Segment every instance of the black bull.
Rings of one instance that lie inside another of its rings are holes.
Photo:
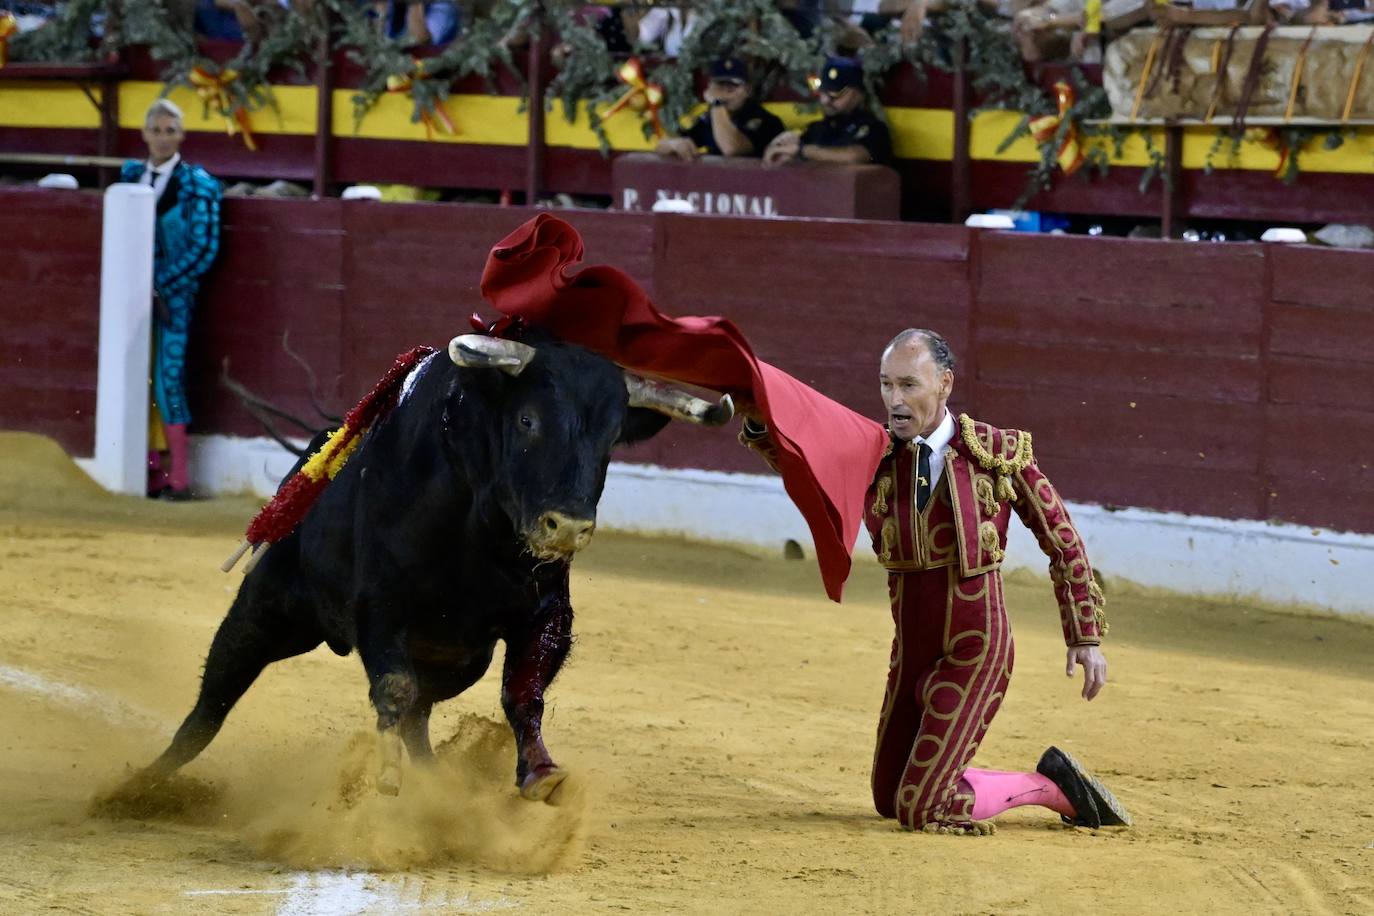
[[[389,795],[399,791],[402,741],[414,761],[432,758],[427,722],[434,703],[456,696],[479,680],[489,667],[497,639],[506,642],[501,701],[518,743],[516,780],[526,798],[544,799],[565,777],[544,746],[541,729],[545,693],[570,649],[573,614],[569,596],[570,557],[590,540],[613,446],[650,438],[673,417],[709,424],[724,423],[733,411],[728,397],[716,405],[623,372],[614,363],[581,348],[542,338],[534,346],[466,334],[422,365],[396,408],[377,422],[292,535],[269,547],[249,572],[210,646],[197,703],[163,754],[138,778],[156,782],[194,758],[210,743],[232,707],[269,663],[311,651],[323,642],[341,656],[357,648],[367,675],[384,753],[378,788]]]

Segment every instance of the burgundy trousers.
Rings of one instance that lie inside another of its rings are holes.
[[[970,826],[974,797],[959,778],[972,759],[1006,692],[1013,664],[1013,642],[1004,606],[1001,575],[998,571],[960,580],[957,565],[919,572],[889,573],[889,587],[895,632],[885,696],[878,727],[872,781],[875,808],[883,817],[895,818],[908,829],[921,829],[928,825]]]

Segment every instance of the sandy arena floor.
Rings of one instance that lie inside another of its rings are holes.
[[[1003,769],[1032,766],[1047,743],[1061,743],[1098,771],[1137,817],[1135,830],[1068,830],[1033,808],[1006,814],[993,838],[906,834],[872,813],[867,775],[892,626],[877,566],[861,565],[843,607],[825,601],[812,565],[679,542],[603,534],[575,566],[579,643],[553,693],[545,732],[555,757],[575,774],[551,805],[520,801],[510,783],[513,749],[497,703],[496,665],[479,687],[435,711],[435,741],[447,740],[437,772],[409,770],[399,799],[380,798],[371,787],[373,747],[361,665],[321,651],[273,667],[253,688],[161,813],[95,818],[91,800],[159,752],[193,701],[203,654],[240,578],[217,571],[255,506],[244,500],[172,505],[105,497],[48,441],[7,433],[0,438],[0,913],[114,913],[676,912],[689,913],[1374,913],[1374,706],[1374,626],[1149,592],[1109,582],[1111,685],[1090,705],[1064,677],[1058,624],[1047,582],[1031,576],[1008,583],[1019,648],[1013,687],[978,762]]]

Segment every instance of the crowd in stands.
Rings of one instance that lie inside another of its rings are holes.
[[[1101,7],[1101,29],[1107,36],[1150,21],[1181,25],[1214,26],[1278,24],[1333,25],[1374,21],[1374,0],[1094,0]],[[805,38],[826,24],[837,30],[841,49],[862,50],[880,30],[895,29],[906,42],[918,40],[931,14],[938,13],[951,0],[779,0],[779,8]],[[1086,33],[1087,0],[976,0],[985,11],[1003,21],[1028,61],[1093,58],[1094,52]],[[698,20],[689,3],[681,7],[631,3],[579,6],[578,17],[595,23],[613,54],[651,49],[673,57]],[[381,33],[410,45],[444,45],[458,36],[466,23],[490,14],[503,0],[432,0],[423,3],[400,0],[358,0]],[[204,38],[237,41],[258,39],[280,7],[309,4],[311,0],[164,0],[170,17],[191,27]],[[2,0],[0,7],[16,17],[20,31],[35,28],[54,16],[63,3]]]

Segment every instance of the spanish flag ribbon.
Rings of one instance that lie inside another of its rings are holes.
[[[8,12],[0,13],[0,67],[6,66],[8,52],[7,47],[9,39],[19,31],[18,23],[15,17]]]
[[[242,135],[245,146],[251,151],[257,151],[257,146],[252,133],[250,116],[246,107],[232,98],[229,88],[241,76],[237,70],[227,69],[214,73],[198,65],[191,68],[188,78],[197,94],[208,106],[225,119],[226,131],[229,136]]]
[[[446,109],[445,102],[441,99],[430,106],[417,105],[420,122],[424,125],[428,139],[432,139],[435,131],[439,130],[450,135],[455,135],[457,130]],[[427,79],[424,68],[424,60],[414,59],[413,71],[408,74],[394,74],[387,77],[385,90],[389,93],[404,93],[414,102],[413,88],[415,79]]]
[[[1273,127],[1263,127],[1261,128],[1248,128],[1245,132],[1245,139],[1255,142],[1266,148],[1277,152],[1279,156],[1279,161],[1273,173],[1273,178],[1284,179],[1288,170],[1293,151],[1280,130]]]
[[[1029,125],[1032,136],[1037,143],[1043,145],[1052,141],[1065,117],[1075,102],[1075,95],[1071,86],[1066,82],[1061,80],[1054,85],[1058,109],[1057,114],[1043,116],[1032,120]],[[1080,142],[1076,125],[1070,124],[1063,137],[1056,154],[1059,166],[1066,175],[1072,175],[1083,165],[1085,158]]]
[[[254,558],[258,557],[258,548],[280,541],[292,533],[300,523],[331,480],[337,476],[373,424],[388,414],[398,403],[403,381],[422,360],[437,351],[431,347],[418,347],[397,357],[392,367],[365,397],[346,415],[342,424],[314,454],[280,487],[272,500],[260,510],[248,527],[243,543],[222,568],[227,572],[250,547],[254,549]]]
[[[617,78],[628,87],[624,94],[601,116],[604,121],[627,108],[643,116],[648,113],[656,138],[665,134],[658,114],[665,101],[665,94],[661,85],[647,81],[641,62],[636,58],[631,58],[616,69]]]

